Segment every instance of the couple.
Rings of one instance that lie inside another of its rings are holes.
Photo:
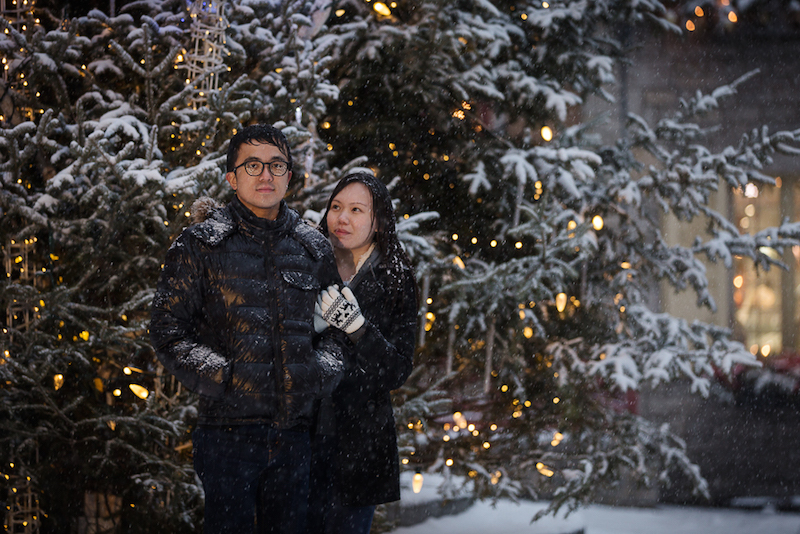
[[[205,491],[205,533],[369,533],[376,504],[399,500],[399,463],[390,391],[402,385],[412,370],[418,298],[412,268],[397,239],[391,198],[385,186],[371,174],[355,173],[344,177],[333,191],[321,223],[322,234],[307,224],[283,201],[292,173],[292,155],[282,131],[267,125],[251,125],[234,135],[228,149],[226,178],[236,195],[226,207],[205,205],[200,221],[186,228],[169,249],[153,303],[150,336],[158,358],[180,382],[200,395],[198,423],[193,433],[194,464]]]

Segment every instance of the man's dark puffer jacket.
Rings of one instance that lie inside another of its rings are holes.
[[[302,221],[297,213],[282,202],[277,220],[259,219],[235,197],[227,207],[212,209],[204,221],[189,227],[177,238],[168,252],[153,305],[150,336],[158,357],[167,369],[185,386],[201,395],[199,424],[267,423],[286,428],[309,427],[315,398],[330,392],[341,375],[341,347],[330,334],[315,338],[312,323],[314,303],[321,288],[340,282],[329,243],[319,232]]]

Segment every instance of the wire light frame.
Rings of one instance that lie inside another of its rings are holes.
[[[10,484],[4,523],[6,532],[16,534],[34,534],[40,532],[41,516],[41,511],[37,494],[30,480],[12,476],[9,480]]]
[[[32,13],[34,4],[33,0],[0,0],[0,12],[5,19],[16,29],[19,31],[25,23],[26,14]]]
[[[32,255],[35,245],[35,238],[21,241],[9,240],[4,247],[3,261],[6,277],[17,283],[35,286],[37,281],[35,277],[35,264]],[[34,306],[26,302],[19,302],[14,298],[6,307],[6,326],[23,330],[27,329],[36,316],[37,311]]]
[[[33,14],[34,0],[0,0],[0,14],[16,31],[23,31],[26,23],[26,15]],[[4,57],[2,60],[2,80],[5,84],[8,80],[8,70],[10,66],[8,59]]]
[[[208,1],[197,0],[190,6],[190,15],[193,19],[191,29],[192,50],[186,53],[185,66],[187,71],[186,80],[187,84],[199,83],[190,101],[189,105],[195,109],[207,105],[209,94],[218,90],[219,86],[219,74],[215,71],[224,64],[223,59],[223,54],[227,54],[225,31],[229,25],[224,15],[223,3],[216,3]]]

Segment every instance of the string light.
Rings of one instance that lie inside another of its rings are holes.
[[[556,307],[557,311],[560,313],[564,311],[566,307],[567,300],[567,296],[564,292],[557,294],[555,299]]]
[[[129,387],[134,394],[138,397],[142,399],[146,399],[149,395],[149,391],[144,387],[137,384],[129,384]]]
[[[412,489],[415,494],[420,493],[423,485],[423,475],[420,473],[416,473],[413,478],[412,485]]]

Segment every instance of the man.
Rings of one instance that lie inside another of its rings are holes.
[[[305,529],[310,458],[309,434],[314,402],[334,389],[342,374],[341,347],[329,333],[314,339],[313,310],[319,290],[340,281],[328,240],[308,225],[283,201],[292,173],[292,156],[283,132],[265,124],[246,127],[231,139],[227,155],[227,179],[236,196],[226,207],[212,207],[200,222],[187,227],[169,249],[154,301],[150,329],[151,341],[161,362],[185,386],[200,395],[198,424],[193,434],[194,464],[205,491],[205,533],[259,532],[300,533]]]

